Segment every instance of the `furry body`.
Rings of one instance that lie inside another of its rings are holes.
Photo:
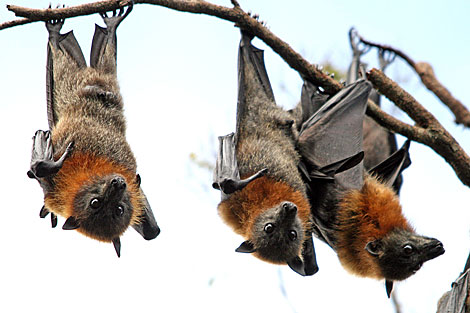
[[[243,33],[239,53],[239,98],[237,110],[237,127],[233,151],[220,155],[219,159],[235,158],[236,162],[233,166],[236,176],[243,180],[263,171],[263,177],[255,179],[239,190],[223,195],[218,208],[219,216],[237,233],[244,237],[245,241],[241,252],[248,252],[265,261],[277,264],[288,264],[293,268],[293,262],[305,262],[307,257],[302,255],[305,251],[306,242],[311,240],[311,229],[310,207],[306,193],[306,188],[298,168],[300,157],[296,147],[298,132],[293,115],[276,105],[262,59],[261,51],[251,46],[251,39]],[[223,186],[225,178],[221,177],[215,181],[215,187]],[[303,270],[294,270],[305,275]],[[228,172],[222,167],[220,171]]]
[[[49,33],[47,68],[47,86],[48,116],[50,131],[37,131],[34,137],[31,166],[28,176],[38,180],[44,192],[45,204],[40,214],[42,218],[50,211],[54,228],[56,223],[56,214],[67,218],[63,229],[75,229],[85,235],[98,240],[113,243],[119,257],[121,243],[119,238],[128,227],[132,226],[147,240],[155,238],[160,232],[147,200],[140,186],[141,178],[136,172],[136,160],[125,138],[126,124],[123,112],[123,106],[116,75],[116,28],[132,9],[132,4],[124,13],[124,9],[110,17],[105,13],[101,14],[107,28],[96,27],[93,39],[90,62],[91,66],[87,67],[81,50],[72,32],[60,34],[63,20],[45,22]]]

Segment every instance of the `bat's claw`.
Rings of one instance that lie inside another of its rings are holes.
[[[53,34],[59,34],[62,27],[64,23],[64,19],[55,19],[57,20],[52,20],[46,21],[46,27],[50,35]]]
[[[383,49],[379,49],[379,53],[378,51],[379,57],[379,61],[380,67],[382,71],[390,64],[394,61],[396,57],[396,53],[395,53],[392,51]]]
[[[349,32],[350,44],[354,55],[361,55],[367,53],[371,48],[371,46],[369,46],[363,43],[356,29],[354,27],[349,30]]]
[[[103,12],[99,14],[103,19],[108,29],[116,29],[119,25],[129,14],[132,11],[134,3],[133,1],[130,1],[128,5],[126,10],[124,10],[124,7],[121,7],[117,13],[117,10],[113,10],[113,12],[112,16],[108,16],[107,12]]]

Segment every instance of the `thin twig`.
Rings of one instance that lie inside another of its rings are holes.
[[[135,4],[143,3],[163,6],[178,11],[209,15],[233,22],[239,27],[248,30],[263,41],[284,59],[288,65],[315,84],[323,87],[328,94],[333,94],[337,92],[342,88],[341,84],[321,71],[315,66],[306,60],[285,42],[276,36],[255,18],[251,16],[240,8],[238,2],[234,1],[234,7],[230,8],[203,1],[161,0],[134,0]],[[26,17],[35,20],[39,20],[62,19],[66,18],[92,14],[100,12],[114,10],[121,6],[127,5],[130,1],[126,0],[109,0],[65,8],[53,9],[31,9],[12,5],[8,5],[7,8],[18,16]]]
[[[0,30],[7,29],[5,28],[10,28],[16,26],[28,24],[33,22],[35,21],[27,18],[21,18],[23,19],[19,19],[6,22],[2,23],[0,23]]]
[[[419,75],[422,82],[426,87],[426,88],[432,92],[451,110],[455,117],[455,123],[460,124],[470,128],[470,112],[464,105],[464,104],[454,97],[452,95],[448,89],[438,81],[431,66],[427,63],[423,62],[416,62],[410,57],[402,51],[388,45],[385,45],[369,41],[357,34],[360,41],[364,44],[394,53],[399,56],[409,64],[415,71]]]
[[[392,130],[404,135],[411,139],[427,145],[444,158],[451,166],[461,181],[466,185],[470,187],[470,158],[458,143],[446,129],[441,125],[437,119],[409,94],[405,91],[396,83],[386,76],[384,73],[377,69],[373,69],[366,75],[377,90],[392,101],[410,116],[424,131],[418,132],[418,128],[414,128],[413,134],[409,134],[409,128],[406,128],[406,134],[402,129],[398,129],[397,125],[392,125]],[[380,119],[375,119],[381,125],[385,122]]]
[[[460,179],[465,185],[470,186],[470,158],[455,140],[432,115],[412,97],[391,80],[377,70],[372,70],[368,75],[375,87],[409,115],[418,125],[411,126],[396,119],[385,113],[370,101],[368,105],[368,113],[380,124],[411,139],[422,143],[430,147],[450,164]],[[262,40],[284,59],[286,63],[308,80],[321,87],[329,94],[333,94],[341,89],[342,85],[321,71],[317,67],[306,60],[285,42],[276,36],[254,17],[243,11],[236,0],[232,0],[233,8],[215,5],[202,0],[193,1],[173,0],[134,0],[135,4],[144,3],[162,6],[178,11],[209,15],[233,22],[237,26],[250,32]],[[93,14],[99,12],[113,10],[128,4],[129,0],[108,0],[68,8],[50,9],[40,10],[23,8],[15,6],[8,6],[9,10],[14,11],[16,15],[30,18],[30,22],[37,20],[46,20]],[[412,60],[400,51],[393,49],[397,54],[415,64]],[[381,45],[381,49],[390,50],[394,48]]]

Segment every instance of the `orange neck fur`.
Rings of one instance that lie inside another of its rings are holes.
[[[218,211],[222,219],[238,234],[249,240],[251,236],[251,230],[256,217],[268,209],[280,204],[282,201],[289,201],[293,203],[297,206],[297,213],[302,223],[302,226],[306,233],[310,230],[310,206],[308,200],[304,197],[300,191],[296,191],[284,182],[279,182],[265,176],[255,180],[249,184],[243,189],[232,194],[228,199],[221,202],[218,207]]]
[[[45,207],[49,210],[66,218],[71,216],[75,216],[74,207],[74,200],[76,195],[82,186],[92,183],[95,178],[112,174],[119,174],[125,179],[131,200],[133,211],[130,224],[137,224],[142,213],[143,205],[143,201],[140,189],[136,183],[136,174],[130,171],[123,166],[115,163],[111,160],[88,153],[88,154],[77,152],[71,156],[64,162],[63,166],[54,178],[55,187],[54,191],[45,196]]]
[[[400,228],[413,232],[412,228],[402,213],[401,207],[398,197],[392,189],[382,184],[375,177],[366,176],[362,190],[352,190],[343,198],[339,204],[339,214],[338,219],[339,229],[337,241],[337,250],[338,256],[343,266],[348,270],[357,275],[376,278],[383,278],[383,275],[374,257],[369,254],[365,249],[366,244],[371,241],[382,238],[394,229]]]

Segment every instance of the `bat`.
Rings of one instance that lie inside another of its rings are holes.
[[[106,13],[101,13],[106,29],[96,25],[91,50],[90,64],[88,68],[80,47],[72,31],[65,34],[59,34],[65,20],[56,20],[45,22],[49,35],[47,54],[47,111],[49,130],[45,131],[39,130],[34,134],[30,169],[27,176],[38,181],[44,192],[44,205],[40,212],[40,217],[45,217],[50,211],[53,228],[57,225],[57,214],[67,219],[62,228],[66,230],[76,230],[88,237],[105,242],[112,242],[119,258],[121,247],[120,237],[130,225],[148,241],[155,238],[161,233],[147,199],[141,187],[141,177],[136,172],[137,167],[135,158],[125,138],[126,129],[122,98],[119,91],[116,74],[116,29],[132,10],[132,3],[125,11],[123,7],[111,16]]]
[[[318,270],[312,236],[311,208],[306,183],[311,178],[304,170],[298,148],[299,131],[305,119],[309,117],[309,110],[286,111],[276,105],[273,93],[264,64],[263,51],[250,44],[253,36],[242,30],[242,36],[239,47],[238,66],[239,85],[236,124],[236,132],[219,138],[219,149],[214,174],[213,187],[221,191],[221,201],[218,206],[218,212],[224,222],[230,226],[234,232],[244,237],[244,241],[235,251],[249,253],[266,262],[277,264],[286,264],[300,275],[307,276],[315,274]],[[361,153],[318,169],[317,174],[325,178],[354,166],[363,157]]]
[[[317,179],[312,175],[308,196],[311,202],[314,234],[333,248],[344,268],[350,272],[359,276],[381,279],[385,279],[387,295],[390,296],[393,286],[393,281],[405,279],[414,274],[425,262],[445,253],[442,243],[436,239],[418,235],[403,215],[400,203],[393,185],[400,173],[411,164],[408,151],[410,142],[408,140],[402,147],[379,164],[365,172],[363,161],[343,172],[335,174],[333,180]],[[363,151],[363,123],[367,102],[367,97],[371,88],[370,83],[364,80],[359,80],[344,88],[336,95],[328,99],[304,125],[299,135],[299,149],[307,171],[312,173],[326,165]],[[303,92],[309,93],[301,97],[301,107],[309,107],[315,105],[311,100],[316,98],[315,87],[306,80]],[[364,92],[350,92],[348,96],[356,97],[358,101],[341,101],[341,92],[352,88],[368,90]]]

